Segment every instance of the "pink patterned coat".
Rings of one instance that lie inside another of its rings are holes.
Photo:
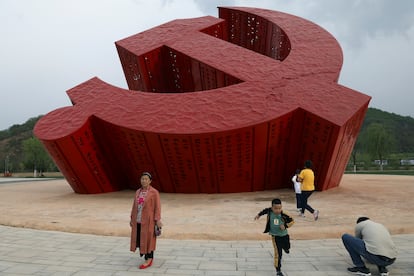
[[[141,227],[140,240],[140,247],[139,245],[140,254],[146,254],[156,250],[156,238],[154,233],[155,223],[156,221],[160,221],[161,217],[161,208],[159,192],[151,186],[149,186],[147,195],[145,199],[142,211]],[[141,190],[141,188],[136,191],[136,192],[131,212],[131,234],[130,251],[135,252],[137,248],[136,244],[137,236],[137,210],[138,212],[137,203],[137,199]]]

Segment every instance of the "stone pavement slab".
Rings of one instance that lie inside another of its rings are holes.
[[[270,241],[223,241],[201,240],[174,240],[159,238],[153,266],[145,270],[140,270],[136,267],[143,262],[137,253],[129,252],[129,238],[125,237],[104,236],[37,230],[0,226],[0,275],[40,275],[44,276],[55,275],[72,275],[76,276],[99,275],[121,276],[126,275],[144,275],[148,276],[163,275],[251,276],[262,276],[275,275],[273,264],[273,249]],[[351,264],[350,259],[339,239],[325,239],[321,240],[292,240],[291,254],[283,254],[282,269],[286,276],[331,276],[351,275],[345,271]],[[395,263],[389,267],[391,275],[414,275],[414,234],[405,234],[392,236],[399,250],[399,255]],[[378,274],[376,267],[369,265],[374,276]]]

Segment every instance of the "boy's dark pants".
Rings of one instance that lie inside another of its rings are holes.
[[[282,249],[286,251],[290,249],[290,240],[289,235],[284,235],[286,236],[272,236],[272,241],[274,249],[274,265],[277,271],[280,271],[281,269]]]

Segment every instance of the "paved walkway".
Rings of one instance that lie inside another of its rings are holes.
[[[264,276],[275,275],[272,255],[273,249],[270,241],[225,241],[175,240],[159,239],[153,266],[145,270],[140,270],[136,267],[144,260],[139,259],[139,254],[129,252],[129,239],[125,237],[101,236],[37,230],[0,226],[0,275],[77,275],[176,275]],[[334,276],[349,275],[345,269],[350,266],[350,260],[339,239],[327,239],[325,240],[293,240],[290,255],[284,254],[282,264],[282,269],[286,276]],[[394,264],[390,268],[390,275],[414,275],[414,235],[395,235],[394,240],[399,250],[399,256]],[[373,275],[378,275],[376,267],[369,265]]]

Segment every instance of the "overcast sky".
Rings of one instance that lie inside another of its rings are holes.
[[[123,88],[127,87],[114,43],[116,41],[175,19],[192,18],[208,15],[218,17],[218,6],[250,6],[286,12],[309,20],[328,30],[340,43],[344,56],[344,62],[339,83],[371,96],[370,106],[401,115],[414,117],[414,102],[412,93],[414,85],[414,0],[266,0],[251,1],[169,0],[60,0],[0,0],[0,103],[1,109],[0,130],[4,130],[15,124],[22,124],[30,118],[45,114],[58,108],[72,105],[65,91],[95,76],[109,83]]]

